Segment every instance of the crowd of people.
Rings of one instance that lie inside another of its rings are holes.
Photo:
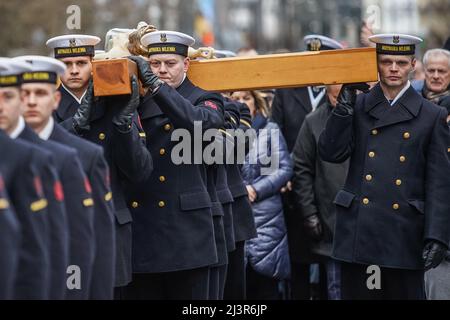
[[[92,76],[92,63],[100,38],[88,35],[62,35],[46,42],[54,57],[32,55],[0,59],[0,249],[0,299],[149,299],[153,300],[404,299],[450,299],[450,203],[446,195],[450,189],[449,134],[447,122],[450,118],[450,52],[447,47],[428,50],[423,57],[423,74],[414,71],[416,66],[415,48],[422,40],[414,36],[394,34],[369,35],[366,42],[377,49],[378,83],[316,86],[271,90],[212,93],[195,86],[186,75],[190,65],[189,50],[195,39],[181,32],[156,30],[142,36],[141,43],[148,55],[127,57],[137,65],[138,74],[131,77],[131,95],[95,97]],[[234,161],[225,161],[226,151],[213,163],[203,158],[208,146],[190,141],[194,153],[181,152],[182,163],[173,160],[180,132],[195,133],[199,122],[203,131],[213,130],[213,145],[236,151]],[[308,51],[344,49],[340,42],[322,35],[308,35],[304,39]],[[377,266],[380,278],[370,287],[368,268]],[[231,131],[254,134],[254,139],[232,136]],[[244,47],[237,55],[252,56],[258,52]],[[223,51],[222,57],[236,56],[231,51]],[[238,160],[239,149],[246,150],[243,159]],[[274,169],[266,160],[277,161]]]

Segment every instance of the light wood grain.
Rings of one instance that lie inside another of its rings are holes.
[[[298,87],[299,86],[377,81],[378,76],[376,62],[376,53],[374,48],[358,48],[352,49],[267,55],[252,57],[241,57],[196,61],[192,61],[188,74],[189,79],[196,85],[206,90],[213,91],[227,91]],[[137,75],[136,64],[128,59],[99,60],[93,61],[94,92],[96,96],[109,96],[131,93],[130,75]]]
[[[225,91],[295,87],[309,85],[366,82],[377,81],[376,51],[372,48],[358,48],[352,49],[295,53],[267,55],[252,57],[243,57],[196,61],[192,61],[188,74],[189,79],[196,85],[206,90],[215,91]]]

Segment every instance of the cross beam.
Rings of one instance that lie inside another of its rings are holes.
[[[206,90],[213,91],[229,91],[295,87],[311,85],[336,84],[377,81],[378,77],[376,61],[376,53],[374,48],[358,48],[350,49],[267,55],[251,57],[242,57],[206,60],[192,61],[188,74],[189,79],[196,85]],[[136,74],[136,66],[127,59],[93,60],[93,68],[94,90],[96,96],[126,94],[131,92],[129,74]]]
[[[296,87],[310,85],[333,84],[377,81],[378,77],[376,62],[376,53],[374,48],[359,48],[351,49],[323,51],[265,55],[250,57],[243,57],[192,61],[188,74],[189,79],[196,85],[206,90],[215,91],[230,91]]]

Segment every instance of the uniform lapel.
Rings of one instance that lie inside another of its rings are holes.
[[[61,93],[61,101],[56,111],[57,115],[60,119],[65,120],[73,116],[78,108],[78,102],[62,87],[64,86],[60,86],[59,90]]]
[[[185,79],[181,85],[177,88],[178,93],[186,99],[187,99],[193,103],[198,99],[192,95],[195,95],[196,91],[195,88],[196,88],[188,78],[185,78]]]
[[[49,140],[57,140],[57,139],[60,135],[59,129],[60,130],[62,130],[59,124],[55,123],[54,126],[53,130],[49,137]]]
[[[389,104],[384,95],[379,84],[378,84],[366,95],[365,102],[364,111],[374,118],[378,120],[382,118],[384,114],[388,111],[388,108],[390,108]]]
[[[138,110],[140,118],[143,119],[149,118],[161,115],[163,113],[159,107],[154,101],[152,98],[152,94],[148,93],[142,100],[140,106]]]
[[[397,103],[400,104],[407,110],[415,117],[418,115],[421,109],[423,101],[423,97],[422,97],[416,92],[412,86],[409,87],[409,88],[399,100]]]
[[[91,121],[94,121],[103,118],[103,117],[105,114],[105,110],[107,107],[106,103],[106,99],[114,99],[114,97],[106,97],[108,98],[100,99],[98,100],[92,108]]]
[[[373,128],[378,128],[387,126],[410,120],[417,116],[420,110],[422,102],[421,99],[417,99],[418,95],[411,86],[396,103],[394,106],[390,106],[382,91],[381,87],[378,83],[367,96],[366,100],[365,109],[371,116],[377,119],[374,124]]]
[[[63,86],[60,86],[59,90],[61,93],[61,101],[56,111],[58,117],[63,120],[70,118],[75,114],[79,107],[79,103],[67,91]],[[101,118],[104,116],[105,110],[104,99],[100,99],[96,104],[92,110],[91,121],[93,121]]]
[[[154,101],[151,93],[148,93],[143,99],[140,106],[139,110],[139,114],[142,120],[143,119],[154,117],[164,114],[159,107]],[[182,84],[176,89],[178,93],[186,99],[190,100],[192,103],[192,96],[196,91],[192,89],[196,87],[186,77]]]

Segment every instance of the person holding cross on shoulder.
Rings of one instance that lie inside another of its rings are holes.
[[[449,244],[449,222],[450,202],[447,197],[450,190],[450,168],[448,142],[450,137],[446,121],[447,111],[423,98],[411,87],[408,77],[415,67],[415,48],[422,40],[414,36],[397,34],[377,34],[368,39],[376,44],[378,70],[380,81],[369,92],[366,84],[344,85],[337,99],[337,106],[332,112],[319,139],[319,153],[325,161],[338,163],[350,158],[349,172],[343,189],[338,192],[334,200],[336,207],[336,225],[332,257],[342,261],[342,299],[424,299],[424,271],[437,266],[442,261]],[[377,274],[376,281],[370,282],[372,269]],[[357,89],[365,92],[357,95]]]

